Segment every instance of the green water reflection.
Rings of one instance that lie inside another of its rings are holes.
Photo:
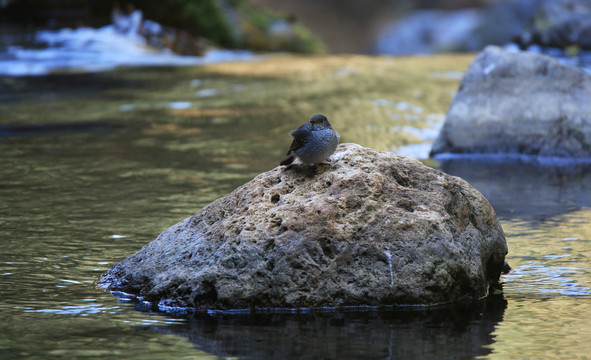
[[[509,274],[503,275],[504,295],[509,302],[502,321],[493,333],[495,340],[490,346],[491,352],[486,358],[502,359],[513,358],[585,358],[591,349],[588,339],[591,310],[591,225],[591,170],[588,166],[560,167],[548,167],[519,163],[477,163],[469,161],[452,161],[439,164],[446,171],[465,178],[485,195],[492,203],[500,217],[509,247],[508,261],[513,269]]]
[[[175,322],[160,316],[133,311],[131,306],[94,287],[98,277],[109,267],[151,240],[156,234],[214,198],[219,193],[232,188],[243,180],[237,173],[224,176],[214,185],[210,174],[202,176],[210,162],[201,162],[201,170],[189,171],[165,162],[166,152],[132,145],[135,131],[116,129],[92,133],[73,133],[2,139],[1,147],[2,184],[0,188],[0,235],[2,246],[0,257],[0,315],[3,324],[0,339],[1,358],[69,358],[86,357],[162,359],[171,351],[177,354],[196,355],[196,351],[181,338],[134,331],[135,326]],[[204,177],[205,186],[191,185]]]
[[[103,272],[150,241],[163,230],[257,175],[276,166],[291,141],[286,134],[316,112],[326,113],[344,140],[385,151],[424,140],[403,129],[407,126],[425,128],[442,119],[459,81],[454,72],[466,70],[470,56],[402,59],[336,56],[316,58],[280,57],[254,63],[228,64],[197,68],[126,69],[89,75],[60,75],[36,78],[0,78],[0,149],[0,359],[95,358],[160,358],[207,359],[223,353],[201,344],[198,329],[204,325],[140,311],[94,286]],[[527,178],[516,169],[485,165],[488,173],[472,163],[450,167],[442,163],[441,168],[466,178],[487,196],[499,214],[510,246],[508,260],[514,270],[504,278],[507,307],[486,320],[487,309],[461,321],[461,331],[448,332],[459,323],[420,317],[410,321],[424,339],[424,354],[436,354],[438,347],[461,343],[465,334],[480,333],[463,357],[485,356],[495,358],[584,357],[591,348],[588,341],[591,285],[591,242],[588,170]],[[357,331],[371,331],[354,324],[378,325],[389,336],[366,333],[360,337],[381,348],[379,354],[395,354],[397,341],[407,341],[399,335],[399,320],[339,318],[328,321],[286,321],[307,334],[319,332],[328,343],[335,331],[339,342],[329,344],[342,359],[356,354],[337,352],[339,345],[350,342],[360,346]],[[281,333],[286,322],[259,324],[254,329],[221,322],[214,330]],[[247,357],[252,355],[238,351],[232,356]],[[32,124],[47,126],[32,129],[25,127]],[[73,123],[93,126],[65,126]]]

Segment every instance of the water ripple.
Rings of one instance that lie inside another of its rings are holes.
[[[518,267],[509,274],[504,276],[506,287],[511,288],[521,293],[524,292],[528,293],[535,292],[550,294],[572,296],[591,296],[591,289],[578,283],[576,278],[582,276],[587,276],[591,270],[583,268],[559,266],[545,266],[541,264],[527,264]]]

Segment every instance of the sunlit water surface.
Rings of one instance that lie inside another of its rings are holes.
[[[290,78],[281,77],[281,69],[263,74],[262,65],[273,69],[283,62],[260,63],[255,70],[239,64],[203,70],[163,69],[129,69],[120,72],[31,78],[3,78],[0,96],[0,258],[0,359],[37,359],[60,358],[199,359],[229,357],[260,359],[365,358],[583,358],[589,355],[591,326],[591,171],[586,167],[557,167],[465,161],[426,162],[468,180],[490,200],[501,219],[510,250],[507,260],[514,270],[503,277],[505,294],[471,306],[429,310],[202,316],[187,320],[146,312],[96,287],[96,282],[103,272],[147,243],[160,232],[257,175],[276,166],[290,142],[287,132],[307,119],[304,115],[325,111],[344,140],[383,150],[418,148],[432,140],[430,129],[439,126],[459,80],[455,75],[469,64],[469,59],[459,58],[458,65],[440,64],[445,58],[422,59],[411,63],[431,81],[414,81],[401,62],[379,59],[337,58],[320,60],[321,68],[311,66]],[[344,79],[357,76],[375,77],[370,85],[353,78],[351,88]],[[334,95],[333,85],[348,90]],[[398,77],[396,82],[385,77],[388,73]],[[357,116],[360,111],[373,116]]]

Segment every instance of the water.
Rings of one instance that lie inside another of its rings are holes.
[[[160,50],[147,45],[145,38],[133,33],[123,35],[116,30],[112,24],[98,29],[84,27],[76,29],[65,28],[58,30],[40,30],[34,33],[12,37],[5,36],[0,38],[0,44],[5,43],[5,50],[0,45],[0,75],[19,76],[36,76],[59,72],[92,72],[110,70],[120,66],[154,66],[163,65],[168,66],[175,65],[180,66],[209,64],[223,61],[252,60],[256,57],[250,51],[238,50],[211,49],[202,56],[181,56],[167,50]]]
[[[426,163],[467,179],[493,203],[506,233],[512,272],[503,276],[504,294],[467,307],[406,311],[312,312],[303,314],[203,315],[186,320],[148,312],[95,287],[102,272],[154,239],[157,234],[258,174],[277,165],[292,141],[287,134],[316,112],[326,113],[343,140],[387,151],[429,142],[429,129],[439,126],[459,81],[456,74],[467,69],[471,56],[398,59],[337,56],[308,58],[282,56],[256,62],[189,67],[123,68],[108,72],[0,79],[0,244],[0,359],[135,358],[139,359],[292,358],[565,358],[586,357],[591,347],[589,343],[591,304],[591,171],[584,163],[559,167],[519,162],[476,162],[460,159]]]

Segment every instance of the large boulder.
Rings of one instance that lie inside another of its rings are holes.
[[[591,76],[580,68],[565,66],[550,57],[531,53],[506,51],[498,47],[489,46],[476,57],[465,75],[449,110],[443,127],[432,148],[431,155],[443,153],[506,153],[576,158],[591,157]]]
[[[464,9],[455,11],[429,10],[416,11],[404,18],[396,21],[387,27],[378,34],[376,44],[376,52],[380,54],[402,55],[413,54],[427,54],[456,51],[471,49],[471,41],[474,33],[481,21],[482,15],[482,10],[472,9]]]
[[[262,174],[160,234],[156,239],[131,256],[117,264],[104,275],[99,283],[105,288],[134,295],[163,309],[167,306],[193,307],[199,309],[220,309],[261,307],[280,308],[404,304],[435,304],[484,297],[498,282],[507,250],[503,231],[489,202],[465,181],[428,167],[414,159],[368,149],[355,144],[340,144],[329,165],[320,165],[316,170],[297,165],[281,166]]]

